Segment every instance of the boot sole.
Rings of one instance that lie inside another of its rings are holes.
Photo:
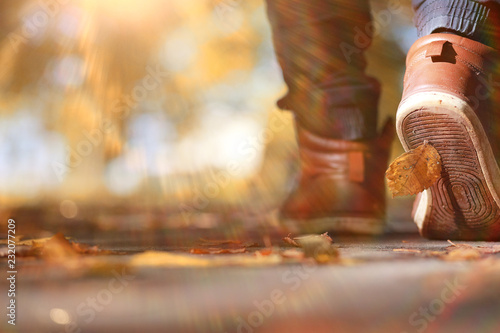
[[[414,206],[413,218],[423,236],[434,239],[491,240],[500,240],[500,171],[494,157],[491,146],[478,117],[467,102],[451,94],[439,92],[425,92],[412,95],[400,104],[396,118],[396,127],[398,136],[405,150],[415,149],[427,139],[436,148],[442,159],[442,173],[436,184],[423,192]]]
[[[384,232],[385,224],[385,219],[366,217],[322,217],[324,218],[319,218],[304,220],[297,220],[288,218],[282,219],[282,224],[290,229],[291,231],[301,233],[319,233],[330,232],[336,235],[340,234],[347,235],[379,235]]]

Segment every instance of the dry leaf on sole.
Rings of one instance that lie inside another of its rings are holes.
[[[442,167],[441,158],[438,152],[429,142],[425,141],[422,145],[403,154],[393,161],[386,172],[387,183],[393,197],[411,195],[419,193],[433,185],[437,181],[441,174]]]

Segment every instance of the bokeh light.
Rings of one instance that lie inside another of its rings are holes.
[[[63,309],[59,308],[52,308],[49,314],[52,321],[57,324],[64,325],[69,324],[71,321],[70,317],[67,311]]]

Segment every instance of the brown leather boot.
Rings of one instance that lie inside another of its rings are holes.
[[[499,88],[499,77],[497,68],[499,62],[498,51],[478,42],[452,34],[432,34],[418,40],[408,52],[403,97],[398,109],[396,126],[399,138],[405,150],[416,148],[426,140],[432,143],[441,156],[443,167],[441,177],[434,186],[419,195],[414,205],[413,217],[423,236],[435,239],[488,240],[500,240],[500,171],[495,160],[495,153],[499,156],[497,147],[499,118],[498,104]]]
[[[286,224],[296,226],[302,231],[315,233],[329,231],[340,233],[377,234],[382,233],[385,225],[385,192],[384,175],[387,165],[391,143],[394,137],[394,128],[392,120],[388,120],[380,137],[370,142],[336,140],[318,136],[302,128],[297,128],[297,132],[301,164],[301,172],[300,179],[295,189],[284,202],[281,211],[281,220]]]

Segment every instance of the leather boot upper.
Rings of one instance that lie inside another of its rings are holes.
[[[296,188],[284,203],[281,212],[281,216],[289,218],[303,220],[327,217],[367,217],[383,218],[385,214],[385,192],[384,175],[387,165],[390,147],[394,134],[394,128],[392,121],[388,121],[381,136],[369,142],[348,141],[331,139],[318,136],[302,128],[297,129],[301,166],[300,179]]]
[[[500,136],[500,80],[499,70],[500,64],[499,51],[481,43],[456,35],[444,33],[437,33],[418,39],[409,50],[406,62],[407,67],[404,80],[404,90],[402,102],[409,96],[421,92],[442,92],[450,94],[465,100],[474,109],[482,124],[490,140],[493,150],[498,159]]]

